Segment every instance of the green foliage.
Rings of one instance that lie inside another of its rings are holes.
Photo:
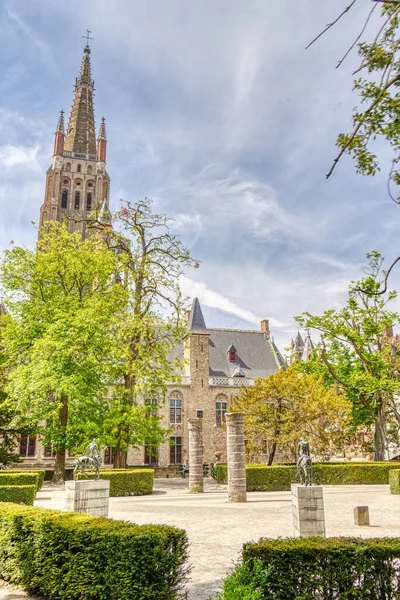
[[[37,492],[39,489],[39,477],[38,473],[28,472],[11,473],[8,471],[0,471],[0,486],[11,486],[34,485]]]
[[[110,497],[123,496],[137,496],[151,494],[153,490],[154,480],[154,469],[135,469],[123,470],[117,469],[119,470],[103,470],[100,474],[100,479],[106,479],[110,481]],[[80,480],[84,480],[87,478],[79,472],[76,479]],[[88,479],[93,479],[95,474],[90,474]]]
[[[186,533],[182,530],[166,526],[145,525],[139,526],[126,522],[80,514],[4,504],[0,506],[0,579],[23,586],[31,592],[52,600],[109,600],[113,598],[128,600],[173,600],[184,597],[182,590],[187,574],[188,543]]]
[[[313,463],[313,482],[322,485],[339,485],[388,484],[390,471],[398,469],[399,463],[349,463],[345,464],[327,463]],[[271,466],[246,466],[246,475],[247,491],[289,491],[292,483],[297,483],[296,466],[283,465]],[[217,465],[215,469],[216,483],[227,484],[227,465]]]
[[[21,504],[33,505],[37,490],[36,485],[32,484],[25,484],[19,485],[11,482],[7,484],[5,481],[0,480],[0,502],[16,503]],[[0,541],[1,543],[1,536]]]
[[[254,561],[251,569],[247,563],[237,565],[233,573],[224,581],[223,592],[217,594],[216,599],[219,600],[263,600],[262,589],[268,584],[269,574],[269,569],[265,569],[262,561]]]
[[[268,599],[285,600],[329,600],[336,598],[351,600],[371,598],[371,599],[392,600],[400,596],[400,540],[393,538],[373,538],[369,539],[353,538],[289,538],[287,539],[262,539],[258,542],[245,544],[242,551],[243,567],[239,566],[223,583],[227,593],[221,595],[221,600],[240,599],[232,591],[232,581],[238,580],[249,591],[260,594],[248,598],[260,600]]]
[[[389,478],[390,490],[391,494],[400,495],[400,469],[394,469],[389,472]]]
[[[300,376],[294,365],[285,370],[282,369],[276,373],[264,379],[258,378],[252,387],[242,387],[239,395],[232,400],[231,411],[244,413],[245,436],[247,441],[246,452],[250,461],[256,459],[264,451],[263,447],[267,440],[269,449],[268,464],[272,464],[277,449],[288,452],[291,456],[295,455],[299,438],[304,435],[309,440],[314,454],[324,458],[342,451],[348,438],[351,421],[351,404],[345,396],[337,393],[335,389],[323,385],[323,377],[305,373]]]
[[[42,487],[44,482],[46,472],[44,470],[28,469],[30,470],[14,469],[8,469],[5,471],[0,471],[0,476],[4,473],[9,474],[24,474],[33,473],[38,475],[38,489],[39,491]]]
[[[313,372],[324,377],[325,385],[339,387],[352,404],[352,415],[354,427],[361,425],[374,428],[374,446],[375,460],[384,460],[388,420],[395,420],[400,426],[400,416],[394,397],[400,390],[400,383],[398,372],[400,353],[398,347],[388,340],[386,333],[389,328],[399,323],[400,317],[398,313],[389,310],[387,305],[396,298],[396,292],[378,295],[384,274],[382,270],[383,258],[379,253],[373,252],[368,255],[370,261],[367,276],[359,281],[350,282],[347,302],[341,310],[329,309],[321,316],[316,316],[306,313],[296,319],[303,327],[315,329],[321,333],[321,342],[311,362],[298,365],[306,373]]]

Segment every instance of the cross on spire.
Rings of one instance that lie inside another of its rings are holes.
[[[83,36],[82,37],[86,39],[86,45],[89,46],[89,40],[94,40],[92,39],[94,38],[90,37],[90,33],[92,33],[92,31],[88,29],[87,30],[87,34]]]

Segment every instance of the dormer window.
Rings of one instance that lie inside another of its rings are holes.
[[[235,363],[237,358],[237,355],[236,350],[230,350],[229,353],[229,360],[231,363]]]

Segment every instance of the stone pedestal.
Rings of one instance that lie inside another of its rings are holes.
[[[65,484],[65,491],[64,506],[65,510],[74,511],[80,513],[87,513],[92,515],[108,517],[109,511],[109,496],[110,480],[79,480],[77,481],[67,481]]]
[[[294,537],[300,537],[317,536],[326,537],[323,496],[323,487],[316,485],[308,486],[292,484],[291,488],[292,494],[292,504],[294,531]]]
[[[188,418],[189,447],[189,493],[202,493],[204,490],[203,475],[203,449],[202,426],[202,419],[194,418]]]
[[[240,413],[226,413],[225,415],[227,430],[227,452],[228,474],[228,501],[237,503],[242,502],[247,502],[246,483],[245,454],[244,433],[244,416]]]
[[[368,526],[370,525],[369,514],[369,507],[367,506],[358,506],[354,508],[354,524],[358,526]]]

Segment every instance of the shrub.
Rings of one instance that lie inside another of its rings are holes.
[[[38,475],[38,490],[40,490],[43,484],[45,477],[45,470],[41,470],[31,469],[27,470],[23,469],[7,469],[3,471],[0,471],[0,475],[5,473],[8,474],[23,474],[34,473]]]
[[[100,472],[100,479],[106,479],[110,480],[110,497],[123,496],[135,496],[151,494],[153,490],[154,480],[154,469],[130,469],[128,470],[110,470],[106,471],[106,470]],[[77,479],[83,480],[87,478],[78,472]],[[91,473],[88,479],[93,479],[95,475]]]
[[[7,471],[2,471],[0,474],[0,486],[17,486],[34,485],[38,492],[38,482],[39,478],[37,473],[10,473]]]
[[[21,504],[33,505],[37,490],[36,485],[0,485],[0,502],[9,502]]]
[[[370,539],[352,538],[291,538],[274,540],[262,539],[257,543],[248,543],[244,545],[242,554],[243,565],[235,569],[234,573],[225,580],[223,598],[227,600],[235,600],[239,598],[232,589],[231,582],[241,568],[241,585],[253,595],[241,596],[248,599],[311,600],[316,598],[320,600],[368,598],[378,598],[382,600],[392,600],[400,596],[400,540],[393,538],[374,538]]]
[[[400,495],[400,469],[394,469],[389,472],[389,478],[390,490],[391,494],[393,494]]]
[[[131,523],[87,515],[13,505],[4,503],[0,508],[0,578],[14,584],[22,585],[31,592],[52,600],[108,600],[113,599],[136,600],[172,600],[185,597],[181,589],[186,580],[188,569],[185,564],[188,556],[188,543],[186,533],[182,530],[167,526],[144,525],[140,526]]]
[[[372,462],[370,463],[317,463],[313,464],[313,483],[324,485],[347,485],[370,484],[389,484],[389,472],[399,468],[399,464],[388,462],[384,463]],[[248,465],[246,469],[247,491],[285,491],[290,490],[291,483],[297,483],[296,466],[282,465],[271,466],[259,465]],[[227,483],[227,465],[217,465],[214,469],[217,483]]]

